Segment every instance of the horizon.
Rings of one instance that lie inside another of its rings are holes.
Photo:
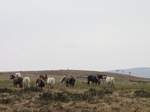
[[[70,69],[66,68],[68,69],[63,69],[49,70],[22,70],[8,71],[0,71],[1,72],[5,72],[3,73],[8,72],[26,72],[41,71],[62,71],[60,70],[65,71],[86,71],[93,72],[91,71],[96,72],[104,72],[113,73],[125,75],[133,76],[143,78],[150,78],[150,74],[149,76],[150,71],[150,67],[137,67],[135,68],[121,69],[108,70],[104,71],[90,70],[84,70]],[[141,70],[145,69],[143,70],[148,69],[148,71],[143,71]]]
[[[51,71],[56,70],[81,70],[82,72],[82,69],[73,69],[65,68],[67,69],[63,68],[65,69],[43,69],[35,70],[37,69],[33,70],[29,69],[30,70],[12,70],[9,72],[17,71],[49,71],[53,70]],[[122,68],[116,69],[102,70],[103,71],[95,70],[88,70],[84,69],[86,70],[83,69],[83,71],[95,71],[101,72],[105,71],[103,72],[107,71],[116,70],[120,70],[133,69],[140,69],[144,68],[142,69],[150,68],[150,67],[136,67],[132,68]],[[10,71],[8,70],[4,71],[0,71],[1,72],[8,72]]]

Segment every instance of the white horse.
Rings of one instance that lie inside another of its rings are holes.
[[[23,80],[23,89],[26,88],[30,88],[30,78],[28,77],[24,77]]]
[[[55,79],[52,77],[48,77],[47,82],[47,86],[48,84],[49,88],[54,88],[55,83]]]
[[[22,73],[15,73],[15,77],[22,77],[21,74]]]
[[[111,85],[110,86],[110,87],[114,87],[115,79],[114,77],[108,77],[107,75],[106,80],[107,86]]]

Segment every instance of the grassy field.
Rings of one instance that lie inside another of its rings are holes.
[[[86,82],[86,78],[78,77],[81,75],[78,75],[76,79],[76,83],[74,87],[70,87],[60,86],[59,82],[63,74],[62,73],[50,75],[48,76],[54,77],[56,80],[56,84],[54,88],[55,89],[49,89],[47,86],[42,89],[44,90],[37,90],[35,86],[35,80],[37,77],[39,73],[35,72],[37,73],[31,74],[32,73],[25,74],[24,72],[23,76],[30,76],[31,80],[31,87],[32,88],[23,90],[22,88],[14,88],[12,82],[9,78],[9,73],[4,74],[4,73],[0,75],[0,112],[128,112],[149,112],[150,110],[150,87],[149,83],[130,82],[126,80],[127,81],[116,81],[115,86],[115,88],[107,88],[104,79],[101,84],[101,85],[98,86],[94,85],[87,85]],[[148,81],[147,79],[143,79],[139,80],[137,77],[136,81]],[[122,77],[129,80],[131,79],[120,75]],[[118,78],[114,73],[115,78]],[[71,73],[75,74],[77,73],[73,72]],[[65,73],[64,70],[63,73]]]

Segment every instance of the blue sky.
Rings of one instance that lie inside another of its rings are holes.
[[[115,1],[107,0],[93,0],[95,1],[87,0],[78,0],[74,1],[68,0],[43,0],[45,1],[37,0],[28,0],[24,1],[16,0],[0,0],[0,64],[0,71],[31,70],[52,70],[65,69],[90,70],[103,71],[108,70],[129,68],[140,67],[150,67],[149,59],[150,55],[149,49],[150,47],[149,40],[150,42],[150,20],[150,0],[113,0]]]

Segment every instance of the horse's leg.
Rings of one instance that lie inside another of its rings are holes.
[[[69,87],[69,85],[67,81],[66,83],[66,87]]]
[[[47,80],[45,78],[45,83],[47,86]]]
[[[111,83],[108,83],[107,86],[108,88],[111,87]]]
[[[41,91],[43,91],[43,87],[41,87]]]
[[[30,84],[28,82],[28,88],[30,88]]]
[[[98,80],[98,85],[100,85],[100,80]]]
[[[87,81],[87,85],[89,85],[89,81]]]
[[[19,85],[20,89],[22,87],[20,83]]]
[[[115,87],[114,83],[110,84],[112,85],[112,88],[116,88]]]
[[[106,88],[108,88],[109,83],[106,83]]]
[[[92,85],[94,85],[94,82],[96,85],[96,82],[92,81]]]
[[[36,82],[36,93],[38,90],[38,84]]]
[[[87,85],[89,85],[90,81],[88,79]]]
[[[72,85],[73,87],[75,84],[75,82],[73,82]]]
[[[21,83],[20,85],[21,89],[23,86]],[[26,87],[27,89],[27,84]]]

